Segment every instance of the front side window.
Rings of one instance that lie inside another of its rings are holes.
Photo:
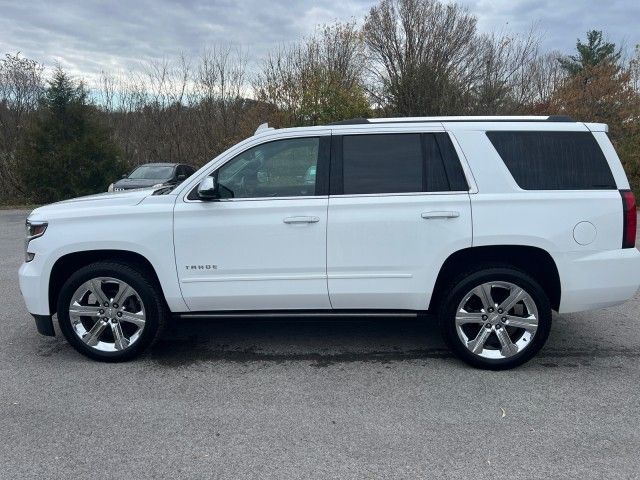
[[[309,196],[315,195],[316,187],[316,170],[319,156],[320,138],[299,138],[279,140],[256,146],[242,153],[221,167],[217,172],[221,195],[226,198],[251,198],[274,197]]]

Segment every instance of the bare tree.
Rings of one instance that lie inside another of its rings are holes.
[[[635,46],[634,51],[635,55],[629,62],[629,70],[631,75],[631,79],[632,85],[635,91],[640,92],[640,44]]]
[[[16,192],[21,192],[21,186],[15,174],[15,152],[21,133],[32,114],[36,111],[39,101],[44,90],[43,73],[43,66],[34,60],[27,59],[17,54],[7,54],[0,62],[0,198],[13,198]]]
[[[523,105],[531,104],[536,94],[531,81],[532,67],[537,63],[538,57],[539,41],[533,29],[523,36],[504,34],[496,34],[484,35],[479,38],[481,57],[481,63],[477,82],[473,89],[473,98],[471,98],[469,107],[471,112],[484,115],[499,114],[519,113]]]
[[[132,165],[154,161],[166,161],[183,162],[199,165],[230,146],[247,133],[247,129],[256,129],[248,111],[252,105],[245,97],[249,88],[246,83],[246,58],[239,50],[227,45],[208,48],[194,61],[182,56],[174,60],[164,60],[145,63],[137,71],[114,74],[103,73],[100,84],[99,102],[127,161]]]
[[[273,105],[277,108],[275,122],[280,125],[320,124],[355,116],[367,115],[369,111],[369,103],[365,93],[363,80],[366,62],[362,37],[353,24],[338,24],[323,27],[311,38],[299,44],[281,48],[268,56],[255,83],[255,89],[257,100]]]
[[[248,93],[247,76],[247,57],[241,50],[228,45],[217,45],[205,50],[201,56],[195,77],[195,95],[193,104],[198,119],[205,128],[200,130],[201,140],[204,144],[212,146],[212,151],[217,152],[228,146],[242,128],[243,117],[239,114],[245,110],[245,99]]]
[[[548,113],[549,106],[554,93],[564,81],[567,75],[558,60],[562,55],[558,52],[551,52],[538,56],[529,66],[526,76],[530,90],[529,100],[527,109],[533,113]]]
[[[443,5],[436,0],[383,0],[371,9],[365,21],[363,31],[371,62],[372,90],[379,103],[391,113],[399,115],[451,114],[464,112],[471,86],[476,82],[481,63],[480,48],[476,31],[476,18],[463,7],[456,4]]]

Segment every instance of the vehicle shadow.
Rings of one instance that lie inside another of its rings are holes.
[[[415,319],[399,318],[341,319],[247,319],[173,320],[148,353],[148,358],[163,365],[177,367],[202,362],[230,362],[241,363],[264,362],[280,363],[294,361],[306,362],[316,367],[355,362],[374,362],[383,363],[434,358],[452,358],[453,354],[448,350],[441,337],[434,317]],[[605,345],[597,329],[605,329],[606,320],[611,313],[605,310],[586,316],[578,315],[555,316],[549,341],[537,355],[539,364],[546,367],[589,365],[593,360],[611,358],[639,358],[640,354],[636,345],[624,337],[610,337]],[[591,327],[584,332],[585,323]]]
[[[167,366],[181,366],[196,362],[219,361],[243,363],[265,362],[309,361],[313,366],[322,367],[338,363],[359,362],[387,362],[426,358],[451,357],[439,334],[435,319],[380,318],[370,319],[304,319],[257,319],[173,320],[152,348],[149,354],[152,359]]]

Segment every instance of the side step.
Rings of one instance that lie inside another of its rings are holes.
[[[401,311],[374,310],[368,311],[356,310],[331,310],[321,311],[315,310],[311,311],[301,310],[287,310],[285,311],[224,311],[202,312],[186,312],[173,314],[177,317],[183,319],[230,319],[234,318],[247,319],[273,319],[296,318],[416,318],[425,314],[425,312],[401,310]]]

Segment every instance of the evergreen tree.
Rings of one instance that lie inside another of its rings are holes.
[[[17,153],[18,173],[31,200],[37,203],[44,203],[105,191],[108,183],[121,174],[126,168],[118,154],[118,150],[112,140],[108,131],[100,121],[97,109],[87,100],[87,93],[82,83],[77,84],[58,67],[49,83],[37,114],[33,122],[27,127]]]
[[[604,40],[602,31],[592,30],[587,33],[587,43],[582,43],[578,38],[576,46],[578,55],[570,55],[559,60],[562,67],[572,76],[580,74],[586,69],[596,66],[604,62],[617,66],[621,56],[621,51],[616,49],[615,44]]]

